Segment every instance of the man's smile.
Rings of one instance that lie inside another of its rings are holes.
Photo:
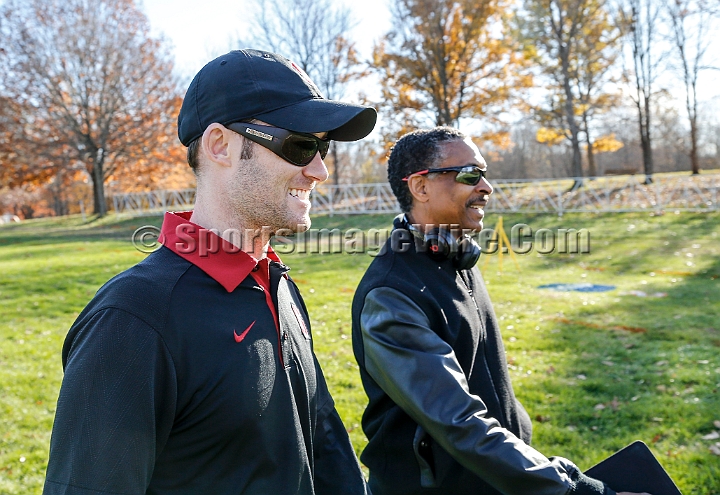
[[[308,189],[290,188],[292,189],[289,189],[289,194],[294,197],[304,201],[308,201],[310,193],[311,189]]]
[[[482,211],[486,205],[488,201],[488,197],[486,195],[485,197],[478,199],[473,199],[467,202],[466,205],[469,209],[470,208],[476,209]]]

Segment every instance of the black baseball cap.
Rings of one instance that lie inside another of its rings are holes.
[[[186,93],[178,118],[178,136],[183,145],[187,146],[202,134],[210,123],[227,124],[247,119],[257,119],[271,125],[292,131],[310,133],[327,132],[330,139],[340,141],[355,141],[363,138],[371,132],[376,122],[377,113],[374,108],[324,98],[317,87],[301,68],[281,55],[252,49],[232,51],[215,59],[204,66],[193,79]]]

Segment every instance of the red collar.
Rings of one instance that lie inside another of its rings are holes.
[[[166,212],[164,218],[159,240],[164,245],[178,255],[195,265],[223,286],[228,292],[232,292],[257,266],[262,278],[269,281],[269,261],[282,262],[270,246],[266,257],[259,261],[253,257],[211,231],[189,221],[193,211],[183,212]]]

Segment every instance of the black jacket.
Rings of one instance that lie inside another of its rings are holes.
[[[255,265],[243,252],[233,256],[220,252],[205,259],[204,270],[164,247],[105,285],[81,314],[68,334],[63,351],[64,378],[54,425],[44,494],[49,495],[151,494],[156,495],[285,495],[331,495],[344,494],[367,495],[365,483],[346,431],[338,415],[313,351],[309,320],[302,299],[285,266],[267,259]],[[235,271],[238,285],[230,291],[216,279]],[[268,273],[269,291],[252,276],[264,270]],[[236,275],[245,264],[247,275]]]
[[[598,494],[609,493],[601,482],[584,476],[570,461],[562,458],[548,459],[528,445],[531,434],[530,419],[514,395],[508,374],[499,328],[482,277],[477,269],[457,271],[451,261],[436,262],[410,244],[408,253],[393,252],[388,241],[381,255],[373,261],[357,289],[353,303],[353,347],[369,402],[362,423],[369,442],[360,459],[370,468],[370,485],[375,495],[425,495],[504,494],[525,495]]]

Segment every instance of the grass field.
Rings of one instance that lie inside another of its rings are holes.
[[[592,237],[590,254],[518,255],[519,270],[506,255],[500,273],[497,254],[480,261],[502,328],[515,389],[534,420],[533,445],[545,454],[568,457],[584,469],[637,438],[646,441],[686,494],[720,495],[720,457],[710,451],[720,439],[702,439],[720,428],[720,367],[720,214],[668,213],[660,217],[644,213],[550,216],[504,215],[505,230],[522,221],[534,229],[586,228]],[[105,280],[144,258],[130,243],[131,234],[139,225],[160,225],[160,216],[123,219],[112,217],[84,223],[79,217],[44,219],[0,227],[0,494],[37,494],[41,491],[55,406],[62,375],[60,351],[65,334],[79,312]],[[366,443],[359,424],[365,400],[351,348],[350,305],[355,287],[372,257],[366,254],[283,254],[283,258],[302,291],[310,311],[317,354],[357,451]],[[315,218],[313,228],[382,228],[390,226],[391,215]],[[601,293],[559,292],[536,288],[545,283],[586,283],[616,285],[616,290]],[[491,215],[485,226],[492,227],[498,218]]]

